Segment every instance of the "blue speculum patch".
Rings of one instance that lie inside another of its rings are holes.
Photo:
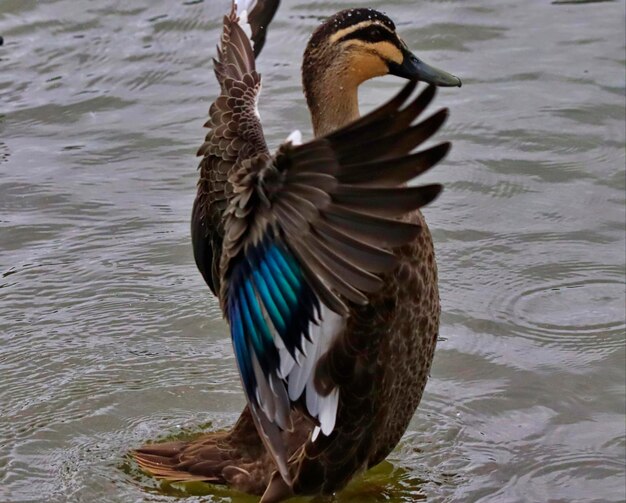
[[[266,239],[257,246],[248,248],[240,257],[231,272],[227,307],[231,330],[231,335],[245,390],[249,398],[256,399],[255,391],[257,384],[252,364],[252,354],[256,356],[263,372],[267,376],[280,368],[280,357],[274,341],[274,334],[278,335],[294,359],[296,351],[301,350],[303,338],[309,338],[308,329],[310,321],[315,319],[319,313],[319,300],[307,282],[302,269],[287,246],[275,239]]]

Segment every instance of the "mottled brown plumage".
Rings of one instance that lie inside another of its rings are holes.
[[[254,51],[234,11],[224,19],[224,30],[214,69],[222,92],[211,107],[207,138],[201,148],[200,179],[192,216],[192,236],[196,264],[227,314],[233,273],[248,252],[268,235],[274,236],[294,255],[319,300],[345,320],[329,347],[317,361],[312,377],[320,397],[338,389],[339,400],[334,427],[329,435],[311,432],[320,424],[302,397],[292,402],[286,422],[265,414],[254,399],[229,432],[209,433],[194,441],[147,445],[132,453],[140,466],[152,475],[174,481],[204,480],[260,495],[265,503],[282,500],[294,494],[330,494],[344,487],[352,477],[382,461],[395,447],[408,426],[424,390],[436,344],[440,312],[435,258],[431,235],[419,209],[437,196],[440,186],[406,187],[405,183],[439,162],[450,148],[447,142],[412,155],[411,151],[435,133],[444,122],[448,111],[441,111],[415,125],[415,119],[434,98],[434,86],[410,101],[416,83],[409,84],[388,104],[338,130],[358,117],[357,88],[362,81],[380,74],[380,63],[371,64],[373,47],[386,66],[398,65],[405,48],[387,17],[365,8],[338,13],[315,32],[307,49],[303,71],[306,94],[318,140],[299,146],[284,144],[273,157],[267,148],[255,105],[261,82],[255,68]],[[333,107],[341,99],[319,100],[320,96],[334,93],[330,83],[337,69],[362,64],[358,78],[333,88],[349,107]],[[274,375],[277,385],[283,377]]]

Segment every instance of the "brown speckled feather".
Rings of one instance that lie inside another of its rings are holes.
[[[237,22],[237,17],[234,11],[224,18],[224,29],[218,53],[218,58],[214,61],[215,73],[220,86],[220,94],[210,108],[209,119],[205,125],[210,129],[197,153],[203,157],[200,163],[200,177],[192,212],[192,241],[196,263],[207,283],[216,295],[219,290],[219,265],[224,229],[222,216],[233,189],[228,180],[235,167],[245,160],[260,155],[269,155],[256,109],[262,80],[255,69],[254,56],[248,38]]]

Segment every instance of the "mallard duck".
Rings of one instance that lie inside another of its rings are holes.
[[[435,349],[440,311],[435,257],[431,235],[419,208],[434,200],[442,188],[438,185],[410,187],[405,184],[439,162],[447,153],[451,144],[442,143],[416,153],[410,153],[439,129],[448,115],[445,109],[416,124],[416,119],[433,99],[436,86],[461,86],[460,79],[425,64],[411,53],[386,15],[371,9],[348,9],[335,14],[315,30],[306,47],[302,69],[305,96],[311,114],[315,138],[303,144],[295,133],[272,155],[267,147],[256,106],[261,82],[254,63],[265,38],[265,29],[279,2],[239,0],[226,17],[214,70],[222,92],[210,108],[207,139],[200,148],[200,178],[192,216],[192,239],[196,264],[220,304],[229,326],[247,405],[231,431],[210,433],[190,442],[179,441],[148,445],[134,451],[133,456],[145,472],[172,481],[204,480],[262,496],[262,503],[278,502],[294,495],[330,494],[343,488],[354,476],[381,462],[399,442],[421,399]],[[391,73],[410,81],[391,101],[360,118],[356,89],[366,80]],[[411,98],[418,80],[432,84],[415,98]]]

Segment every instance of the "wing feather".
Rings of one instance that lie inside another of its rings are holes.
[[[305,236],[303,241],[322,263],[327,264],[334,274],[349,285],[354,287],[357,291],[371,293],[377,291],[382,285],[380,278],[376,275],[368,272],[355,265],[353,260],[344,258],[341,254],[336,253],[333,248],[313,234],[310,234]]]
[[[334,201],[340,205],[347,206],[357,211],[388,217],[393,217],[405,214],[415,209],[423,206],[434,200],[441,190],[441,185],[431,185],[415,187],[365,187],[354,185],[340,185],[333,195]]]
[[[337,254],[341,254],[344,258],[351,257],[349,258],[362,268],[378,273],[384,272],[393,268],[395,264],[395,255],[389,251],[363,242],[353,237],[340,232],[323,220],[320,220],[316,226],[315,233],[330,246],[334,249]]]
[[[309,243],[291,242],[291,247],[302,260],[305,261],[319,278],[331,286],[327,290],[331,292],[335,290],[348,300],[357,304],[362,305],[367,304],[367,297],[349,283],[327,264],[317,255],[312,251]]]
[[[415,239],[420,231],[420,227],[416,224],[375,216],[357,211],[333,203],[323,214],[324,220],[348,235],[374,245],[378,244],[390,248],[400,246]]]
[[[447,155],[450,149],[450,143],[446,142],[425,150],[404,157],[404,158],[353,164],[343,166],[341,172],[337,177],[342,183],[364,185],[373,185],[372,181],[377,173],[385,172],[385,179],[377,182],[376,186],[380,187],[395,186],[402,184],[416,177],[431,168]]]

